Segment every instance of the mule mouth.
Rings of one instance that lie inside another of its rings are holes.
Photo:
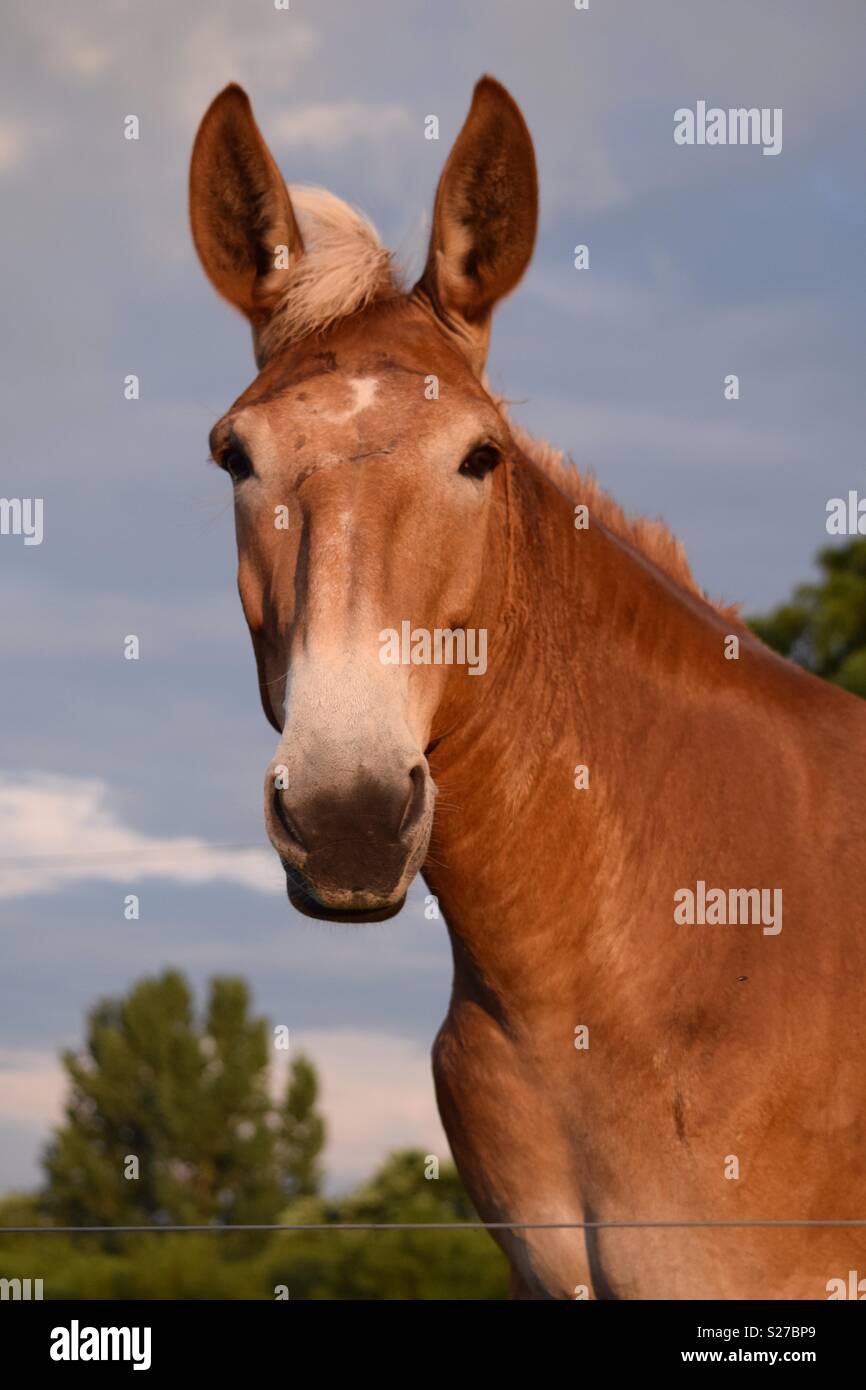
[[[320,901],[297,869],[284,862],[283,867],[286,873],[287,893],[292,906],[303,915],[316,920],[341,923],[358,924],[381,922],[396,916],[403,908],[406,898],[405,893],[395,902],[364,908],[354,909],[344,906],[330,907]]]

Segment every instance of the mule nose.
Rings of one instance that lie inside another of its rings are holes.
[[[412,833],[423,815],[426,804],[427,786],[426,765],[419,762],[409,772],[410,790],[405,805],[398,834],[400,839],[407,839]]]
[[[383,842],[400,843],[409,839],[423,816],[426,802],[426,767],[419,761],[406,776],[383,780],[368,776],[359,777],[347,793],[313,792],[299,799],[293,797],[292,790],[274,790],[274,808],[276,817],[282,827],[302,851],[309,854],[343,843],[374,844]]]

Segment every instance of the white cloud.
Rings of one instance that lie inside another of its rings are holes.
[[[412,119],[408,109],[397,103],[378,105],[352,100],[341,100],[329,102],[316,102],[276,112],[269,122],[269,133],[276,148],[303,148],[323,153],[332,153],[351,144],[363,142],[375,144],[412,130]]]
[[[125,825],[111,801],[109,788],[103,781],[58,775],[36,774],[13,777],[0,775],[0,899],[57,892],[88,879],[133,885],[146,878],[163,878],[187,885],[226,880],[265,893],[284,891],[284,880],[275,854],[267,849],[219,847],[196,837],[155,837]]]
[[[14,119],[0,119],[0,177],[9,177],[28,170],[36,159],[50,153],[57,136],[56,124],[52,118],[41,116],[30,119],[19,116]]]
[[[325,1161],[329,1187],[342,1189],[367,1176],[391,1149],[415,1147],[445,1160],[450,1153],[436,1107],[429,1049],[408,1038],[359,1030],[291,1030],[292,1049],[306,1052],[318,1069],[322,1087],[322,1108],[329,1128]]]
[[[113,56],[111,50],[105,45],[82,42],[58,46],[53,56],[53,61],[59,70],[68,72],[86,80],[98,77],[110,67]]]
[[[190,25],[184,15],[178,30],[178,8],[173,5],[169,22],[177,36],[176,53],[168,59],[173,70],[170,86],[173,110],[192,134],[210,101],[225,84],[234,81],[246,87],[254,103],[259,104],[267,93],[282,94],[295,88],[318,49],[318,35],[313,26],[293,15],[264,8],[252,22],[248,13],[229,4],[220,15],[209,5],[205,16]],[[148,11],[141,16],[145,38],[149,40],[155,31]]]
[[[0,1121],[9,1121],[30,1128],[44,1129],[60,1120],[65,1089],[65,1075],[57,1057],[30,1049],[1,1048],[0,1053]]]

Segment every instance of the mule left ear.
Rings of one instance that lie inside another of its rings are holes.
[[[190,171],[190,216],[194,242],[204,269],[217,291],[248,317],[256,333],[267,320],[284,287],[287,273],[304,250],[287,187],[254,120],[248,97],[241,87],[231,84],[216,97],[203,118],[195,140]]]
[[[450,154],[437,189],[427,266],[413,293],[429,302],[446,327],[454,334],[477,372],[482,373],[488,350],[491,314],[496,303],[516,286],[531,259],[538,219],[538,187],[533,142],[520,110],[504,86],[487,75],[476,84],[469,114]]]

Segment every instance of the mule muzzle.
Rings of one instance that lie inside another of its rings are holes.
[[[288,895],[294,907],[307,916],[324,920],[358,922],[387,920],[401,910],[409,884],[425,858],[432,819],[433,787],[425,760],[420,760],[406,773],[382,779],[359,775],[344,795],[319,790],[305,794],[276,788],[271,774],[266,782],[265,814],[268,833],[286,872]]]

